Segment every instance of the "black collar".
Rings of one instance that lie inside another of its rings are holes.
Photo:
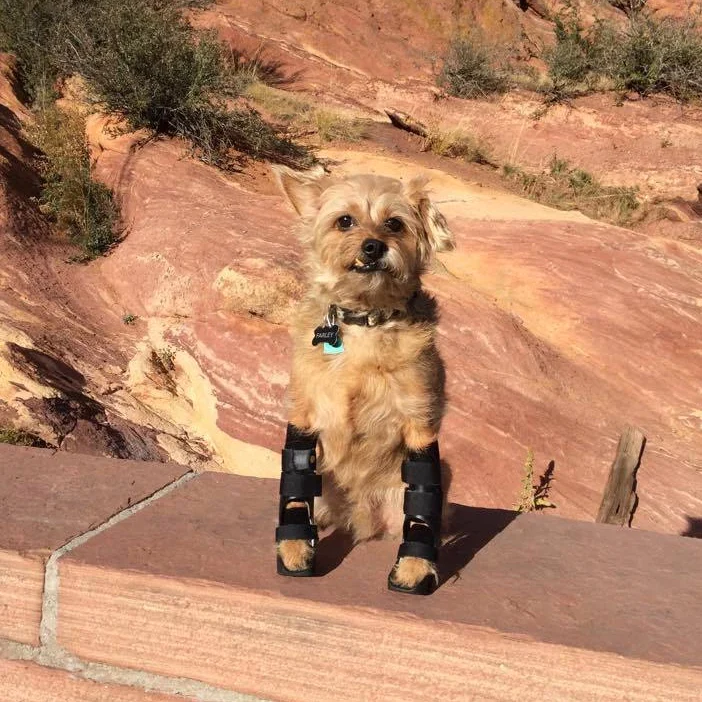
[[[406,316],[406,312],[398,309],[388,310],[382,310],[378,309],[361,312],[351,310],[347,308],[338,307],[337,310],[337,318],[342,324],[372,327],[384,324],[392,319],[398,319]]]

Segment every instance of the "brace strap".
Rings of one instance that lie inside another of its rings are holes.
[[[314,471],[316,466],[316,455],[314,447],[310,448],[284,448],[282,451],[282,469],[284,473],[308,471]]]
[[[310,498],[322,495],[322,480],[321,476],[314,473],[304,472],[283,472],[281,476],[280,485],[280,495],[287,498]]]
[[[422,515],[428,517],[433,517],[440,516],[442,504],[442,496],[441,492],[429,492],[406,489],[404,497],[404,504],[403,506],[405,515],[416,517]]]
[[[438,550],[434,545],[416,541],[404,541],[400,546],[398,550],[398,558],[407,557],[415,557],[425,559],[436,563],[438,556]]]
[[[403,462],[401,470],[402,481],[410,485],[433,486],[441,486],[441,468],[440,463],[422,458],[416,459],[411,456]]]
[[[423,558],[432,561],[436,561],[438,556],[437,541],[436,537],[432,529],[428,525],[421,523],[413,523],[405,529],[404,541],[399,548],[398,553],[398,558],[408,556]]]
[[[277,527],[275,537],[277,541],[300,539],[317,542],[318,534],[317,526],[309,523],[303,524],[293,523],[281,525]]]

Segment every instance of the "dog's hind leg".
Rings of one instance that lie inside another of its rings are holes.
[[[439,583],[436,565],[440,542],[441,518],[443,495],[441,483],[441,469],[438,442],[434,441],[431,445],[420,451],[411,451],[403,462],[402,469],[402,479],[407,485],[404,498],[404,509],[403,542],[399,548],[397,562],[388,577],[388,586],[390,590],[411,594],[431,594]]]
[[[280,487],[279,525],[276,530],[277,554],[277,570],[279,574],[290,576],[310,576],[314,574],[314,559],[317,540],[317,528],[314,521],[314,498],[321,495],[321,477],[316,472],[316,436],[304,432],[288,423],[285,446],[282,453],[282,468]]]

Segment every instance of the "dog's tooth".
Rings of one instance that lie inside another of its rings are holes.
[[[364,264],[363,261],[360,260],[360,258],[357,258],[354,263],[355,263],[356,266],[361,266],[361,268]]]

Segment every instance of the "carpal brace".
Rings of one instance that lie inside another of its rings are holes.
[[[423,450],[410,452],[402,465],[401,478],[407,485],[404,498],[404,511],[403,542],[399,548],[398,557],[413,556],[436,562],[440,543],[440,536],[443,495],[441,484],[441,469],[438,442],[434,442]]]
[[[276,530],[276,541],[295,539],[302,539],[310,541],[315,544],[317,540],[317,528],[314,522],[314,498],[322,494],[321,476],[316,473],[316,436],[304,433],[292,424],[288,424],[285,446],[282,452],[282,470],[280,482],[279,525]],[[304,502],[306,507],[287,507],[290,502]]]

